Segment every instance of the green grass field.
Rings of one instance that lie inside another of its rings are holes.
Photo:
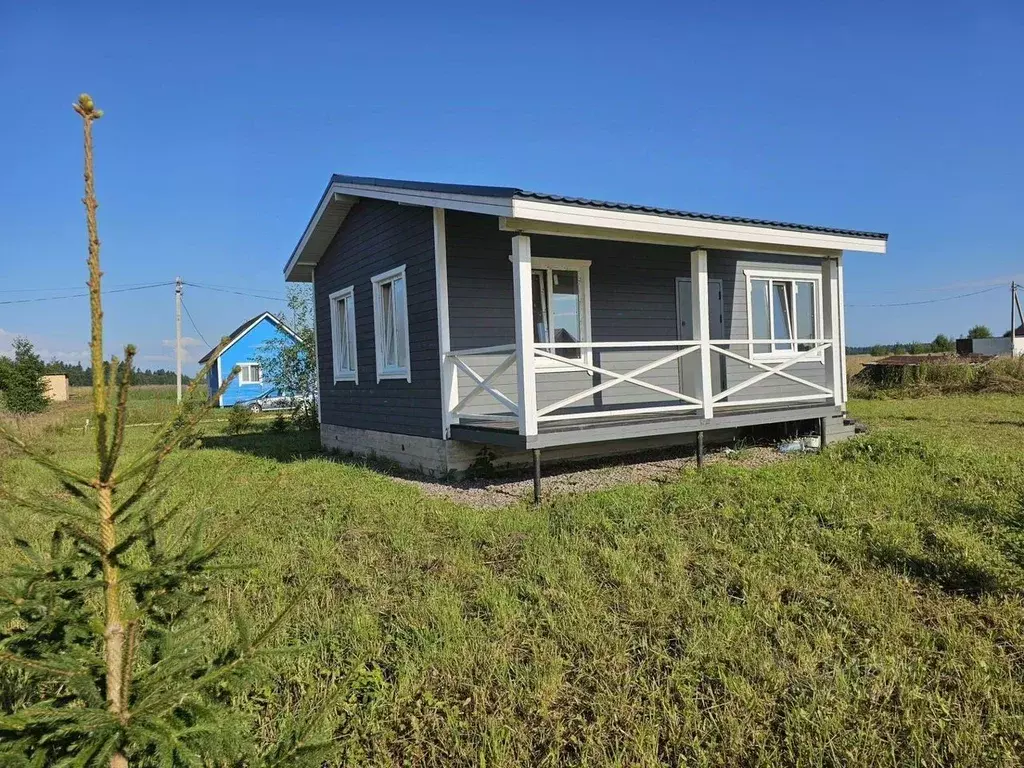
[[[263,739],[272,740],[279,719],[341,686],[343,695],[323,723],[336,741],[338,765],[1022,765],[1024,755],[1024,397],[980,396],[853,402],[852,412],[871,426],[873,434],[814,455],[754,470],[723,463],[684,472],[672,483],[553,498],[537,510],[525,503],[498,511],[473,509],[431,497],[369,469],[320,457],[312,432],[221,437],[211,424],[204,445],[181,452],[171,503],[207,516],[209,537],[232,531],[224,559],[248,567],[226,573],[212,609],[220,633],[230,632],[232,610],[266,620],[306,583],[311,587],[281,637],[299,650],[281,656],[251,696],[236,703],[258,721]],[[54,455],[87,465],[90,436],[61,425],[37,433]],[[53,486],[47,476],[23,460],[0,456],[0,481],[18,488]],[[21,525],[36,538],[47,536],[47,521],[21,513]],[[136,422],[148,422],[161,407],[139,401]],[[137,446],[149,433],[140,426],[128,436]],[[15,693],[0,690],[0,706],[10,706]]]

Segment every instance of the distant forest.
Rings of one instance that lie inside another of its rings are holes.
[[[80,363],[72,364],[54,360],[46,364],[45,374],[64,374],[68,376],[70,386],[90,386],[92,382],[92,367],[83,367]],[[137,385],[164,385],[176,383],[176,371],[162,369],[149,369],[141,370],[137,369],[133,373],[133,383]],[[190,382],[191,378],[183,374],[182,381],[186,384]],[[104,367],[105,375],[109,376],[109,364],[105,363]]]

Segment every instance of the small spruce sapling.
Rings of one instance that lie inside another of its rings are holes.
[[[320,764],[325,744],[311,738],[319,711],[286,727],[270,752],[259,753],[249,718],[230,704],[269,652],[266,642],[285,620],[288,608],[257,633],[238,619],[236,637],[227,647],[212,647],[207,607],[220,541],[206,542],[198,524],[177,520],[180,509],[166,503],[174,471],[160,471],[174,450],[194,436],[198,424],[220,394],[196,408],[197,383],[206,380],[206,370],[195,377],[183,405],[136,456],[122,456],[135,349],[128,345],[122,361],[113,358],[104,376],[100,254],[93,175],[92,126],[103,114],[85,93],[74,106],[84,125],[86,215],[89,244],[88,258],[95,465],[89,470],[63,465],[1,425],[0,438],[57,477],[66,493],[58,497],[40,491],[20,494],[0,485],[0,524],[19,550],[21,559],[0,575],[0,666],[23,676],[21,689],[34,691],[5,713],[0,710],[0,764],[7,766],[171,766]],[[37,546],[14,523],[7,511],[16,504],[52,520],[54,528],[48,547]]]

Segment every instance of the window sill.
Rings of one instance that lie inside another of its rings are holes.
[[[382,380],[402,380],[411,381],[411,374],[407,371],[389,371],[378,374],[377,378],[378,382]]]
[[[351,373],[341,374],[335,373],[334,378],[334,383],[352,382],[357,383],[357,379],[355,374]]]

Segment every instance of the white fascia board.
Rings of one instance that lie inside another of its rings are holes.
[[[333,192],[344,196],[361,197],[391,201],[411,205],[456,210],[502,216],[510,216],[512,212],[513,200],[509,198],[416,190],[396,187],[335,183],[332,187]]]
[[[334,183],[325,195],[284,269],[286,281],[297,280],[296,268],[301,265],[311,267],[318,262],[322,254],[299,261],[311,237],[318,227],[328,207],[336,202],[353,201],[358,198],[386,200],[402,204],[455,210],[507,217],[512,214],[512,198],[507,198],[451,193],[443,193],[373,185]]]
[[[292,337],[295,341],[301,341],[300,337],[288,327],[278,318],[270,312],[264,312],[254,320],[241,332],[223,348],[218,356],[218,364],[220,358],[235,344],[244,337],[261,322],[265,319],[270,319],[274,325]]]
[[[610,210],[531,200],[512,199],[513,219],[607,230],[679,237],[712,244],[716,241],[742,242],[827,251],[859,251],[877,253],[886,253],[886,241],[882,239],[784,229],[754,225],[699,220],[637,212]]]

